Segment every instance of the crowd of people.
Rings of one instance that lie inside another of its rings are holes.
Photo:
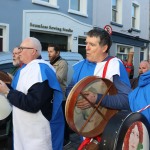
[[[11,72],[12,81],[11,86],[8,86],[0,79],[0,91],[8,100],[11,104],[13,109],[12,113],[13,117],[13,144],[14,150],[34,150],[32,149],[41,150],[62,150],[65,145],[70,143],[70,129],[66,121],[65,114],[65,106],[67,97],[72,89],[79,81],[88,76],[97,76],[108,79],[113,83],[117,90],[117,94],[113,95],[106,95],[101,102],[101,106],[113,109],[122,110],[126,110],[136,112],[148,106],[149,104],[149,88],[150,66],[149,62],[144,60],[139,63],[139,75],[137,78],[133,78],[132,72],[133,68],[132,61],[134,52],[128,55],[128,61],[123,63],[121,60],[116,57],[109,56],[109,50],[112,43],[111,38],[108,32],[102,29],[98,29],[94,28],[87,33],[86,41],[86,58],[73,66],[74,71],[71,82],[68,86],[67,81],[68,66],[67,61],[60,56],[60,49],[58,45],[53,44],[49,44],[47,49],[50,63],[45,61],[41,58],[41,53],[42,47],[40,41],[34,37],[29,37],[23,40],[19,47],[14,48],[13,53],[13,65],[17,67]],[[81,109],[87,109],[98,103],[103,95],[99,93],[94,93],[90,91],[85,91],[81,94],[85,96],[77,102],[76,106]],[[150,111],[148,108],[141,111],[150,123]],[[83,148],[82,144],[79,149]]]

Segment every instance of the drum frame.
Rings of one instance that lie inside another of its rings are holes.
[[[87,122],[84,124],[80,130],[77,129],[75,124],[74,121],[74,110],[78,96],[81,95],[82,95],[82,90],[90,83],[97,80],[101,80],[106,84],[107,88],[106,92],[105,92],[97,105],[93,106],[94,108],[93,112],[91,114],[88,119],[91,118],[95,111],[97,111],[98,108],[100,104],[103,99],[108,93],[109,91],[109,95],[113,95],[117,93],[117,91],[115,87],[111,81],[105,78],[101,78],[96,76],[89,76],[87,77],[86,77],[77,83],[72,89],[66,101],[65,115],[66,117],[67,122],[70,127],[73,130],[77,133],[85,137],[94,137],[98,135],[102,134],[103,131],[107,123],[112,116],[118,112],[118,110],[111,109],[109,108],[105,108],[107,109],[106,116],[102,116],[103,118],[102,122],[96,127],[89,132],[82,132],[83,129]]]

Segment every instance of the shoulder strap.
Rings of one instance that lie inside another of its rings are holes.
[[[106,74],[109,61],[113,58],[115,57],[110,57],[112,58],[109,58],[105,64],[103,71],[102,78],[105,78]]]

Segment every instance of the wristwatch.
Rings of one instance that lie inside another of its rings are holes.
[[[4,95],[7,99],[7,96],[10,90],[7,90],[5,94],[4,92]]]

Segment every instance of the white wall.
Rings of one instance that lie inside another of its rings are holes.
[[[87,35],[85,33],[89,31],[92,27],[91,25],[85,24],[74,19],[64,14],[51,11],[24,11],[23,22],[23,39],[26,37],[28,37],[30,33],[30,30],[36,30],[40,32],[44,32],[48,33],[66,35],[68,36],[68,46],[72,51],[73,52],[78,52],[78,36],[82,36],[83,37]],[[42,23],[42,26],[49,27],[47,28],[43,28],[45,27],[40,28],[38,27],[30,26],[30,22],[31,23],[35,25],[41,25]],[[55,27],[61,29],[61,31],[56,29],[49,28],[50,27],[48,26]],[[65,31],[63,30],[64,28],[69,30],[71,31]],[[77,40],[74,40],[74,37],[77,37]]]

